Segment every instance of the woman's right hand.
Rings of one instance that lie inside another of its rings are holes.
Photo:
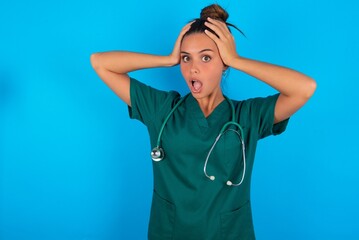
[[[193,22],[194,21],[190,22],[183,27],[176,41],[172,52],[169,56],[170,62],[172,66],[174,66],[180,63],[180,50],[181,44],[183,37],[187,32],[190,28]]]
[[[95,53],[91,55],[91,64],[101,79],[128,105],[131,106],[130,97],[130,80],[128,73],[136,70],[149,68],[174,66],[180,63],[180,52],[181,42],[184,35],[189,29],[192,23],[189,23],[183,27],[177,39],[173,50],[171,54],[167,56],[161,56],[149,54],[121,51],[115,51],[99,53]]]

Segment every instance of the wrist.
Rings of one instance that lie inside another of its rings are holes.
[[[229,66],[236,69],[241,71],[243,68],[245,60],[246,59],[242,57],[238,55],[239,56],[234,57],[231,61],[230,63],[232,64],[228,65]]]
[[[165,56],[165,60],[166,64],[167,67],[171,67],[176,65],[179,64],[179,57],[177,56],[175,56],[171,54],[172,55]]]

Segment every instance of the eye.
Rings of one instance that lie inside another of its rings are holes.
[[[211,59],[211,57],[207,55],[206,55],[202,57],[202,61],[207,62],[209,62]]]
[[[185,62],[189,62],[190,58],[188,55],[183,55],[182,57],[182,61]]]

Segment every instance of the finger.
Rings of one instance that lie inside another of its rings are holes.
[[[205,25],[209,28],[206,30],[212,30],[216,38],[223,40],[225,39],[225,35],[224,35],[223,31],[214,25],[207,24]]]
[[[209,18],[211,22],[207,21],[206,23],[205,21],[205,25],[211,29],[222,39],[225,37],[227,37],[227,38],[231,36],[231,34],[227,26],[224,22]]]
[[[208,16],[207,21],[215,25],[219,26],[224,29],[228,29],[227,24],[225,22],[215,19],[209,17]]]
[[[178,36],[177,41],[177,42],[181,42],[184,35],[187,33],[191,26],[193,22],[194,21],[187,23],[181,30]]]
[[[207,22],[208,22],[218,27],[224,32],[229,32],[229,31],[228,27],[226,23],[222,21],[214,19],[208,17]]]
[[[215,33],[217,34],[220,39],[224,39],[225,34],[224,33],[222,29],[220,27],[208,22],[206,22],[205,25]]]
[[[179,52],[180,46],[184,35],[187,33],[191,26],[193,22],[194,21],[187,23],[181,30],[176,40],[175,45],[173,51],[174,52]]]
[[[191,26],[194,21],[192,21],[188,23],[182,28],[181,33],[185,33],[189,30]]]
[[[205,31],[204,31],[206,35],[212,39],[216,44],[218,46],[220,39],[220,38],[210,31],[206,29]]]

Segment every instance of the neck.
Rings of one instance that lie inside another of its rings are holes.
[[[198,98],[196,99],[205,117],[208,117],[219,104],[225,99],[221,91],[220,93],[214,94],[212,94],[206,97],[202,98]]]

